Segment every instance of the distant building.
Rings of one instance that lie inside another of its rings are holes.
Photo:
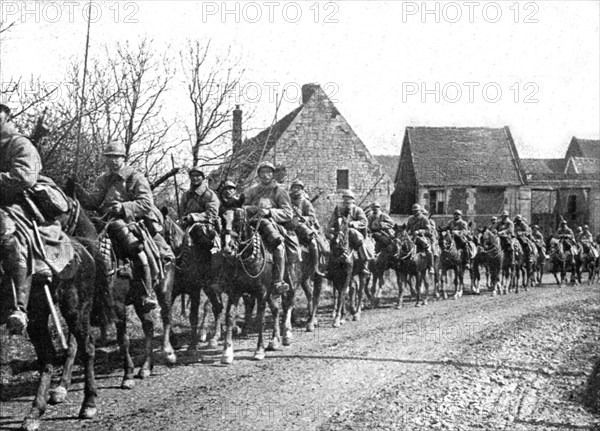
[[[265,160],[273,162],[277,166],[276,179],[287,187],[295,179],[300,178],[305,184],[309,197],[320,196],[312,203],[322,224],[327,221],[334,207],[341,199],[339,192],[344,189],[352,189],[356,195],[358,204],[366,206],[377,199],[387,211],[389,206],[392,184],[390,178],[380,164],[369,152],[364,144],[318,84],[304,84],[302,88],[302,104],[253,138],[241,141],[241,112],[238,108],[234,113],[234,143],[231,157],[226,160],[220,168],[210,174],[210,179],[214,187],[226,179],[231,179],[243,188],[255,181],[255,170],[260,161]]]
[[[498,215],[505,209],[513,216],[520,212],[526,219],[530,218],[531,193],[524,177],[523,171],[509,127],[499,128],[407,127],[404,135],[397,172],[394,179],[395,189],[391,198],[391,212],[397,214],[410,214],[412,205],[418,203],[424,206],[441,222],[448,220],[456,209],[460,209],[466,219],[479,224],[487,224],[491,215]]]
[[[522,161],[527,181],[531,188],[532,201],[531,205],[532,221],[542,227],[547,235],[556,229],[559,217],[563,216],[570,226],[589,224],[594,235],[600,233],[600,140],[586,140],[573,137],[563,159],[523,159]]]

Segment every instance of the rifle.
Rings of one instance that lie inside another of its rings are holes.
[[[373,191],[380,181],[384,178],[385,174],[382,174],[380,178],[377,180],[373,186],[364,197],[358,205],[360,207],[364,202],[372,191]]]
[[[37,118],[36,124],[30,136],[30,140],[37,149],[38,144],[41,139],[49,134],[49,130],[44,126],[44,120],[47,110],[47,106],[43,112],[41,116]]]

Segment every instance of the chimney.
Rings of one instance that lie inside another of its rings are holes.
[[[307,83],[309,84],[304,84],[302,87],[302,104],[306,104],[310,98],[319,87],[319,84],[313,83]]]
[[[236,107],[233,111],[232,137],[232,143],[234,147],[241,142],[242,138],[242,111],[237,104]]]

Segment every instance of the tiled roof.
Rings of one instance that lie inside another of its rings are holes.
[[[522,185],[524,181],[517,152],[508,127],[502,128],[407,127],[406,134],[412,157],[417,183],[423,185],[474,185],[499,186]]]
[[[242,184],[248,181],[253,171],[259,163],[261,158],[265,156],[282,135],[290,124],[303,108],[303,106],[299,106],[280,120],[262,131],[253,138],[247,139],[235,146],[232,152],[233,160],[231,156],[227,158],[219,168],[210,173],[210,178],[217,184],[228,179],[238,184]]]
[[[587,174],[600,174],[600,159],[596,158],[573,157],[567,162],[567,166],[565,171],[566,173]]]
[[[564,173],[566,162],[564,159],[521,159],[521,162],[528,181],[535,180],[555,178],[556,175]]]
[[[580,157],[589,158],[593,158],[600,159],[600,140],[594,140],[574,138],[578,144],[581,152]]]

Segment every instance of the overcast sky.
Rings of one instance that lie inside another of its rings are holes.
[[[119,40],[135,41],[149,35],[160,48],[170,45],[176,51],[189,39],[211,39],[218,50],[231,46],[246,68],[247,87],[242,89],[240,102],[245,110],[257,108],[252,128],[268,127],[275,109],[272,89],[287,87],[286,98],[280,110],[282,116],[299,104],[298,90],[303,83],[319,82],[373,154],[399,154],[405,126],[511,126],[521,157],[562,157],[572,136],[597,139],[600,135],[600,1],[448,2],[308,1],[206,2],[180,1],[94,2],[92,9],[96,19],[91,28],[91,55],[101,55],[101,45]],[[83,57],[85,38],[84,10],[87,2],[17,2],[1,0],[2,20],[18,22],[0,49],[0,78],[4,85],[14,77],[34,75],[48,82],[60,81],[69,57]],[[170,95],[174,113],[187,102]]]

